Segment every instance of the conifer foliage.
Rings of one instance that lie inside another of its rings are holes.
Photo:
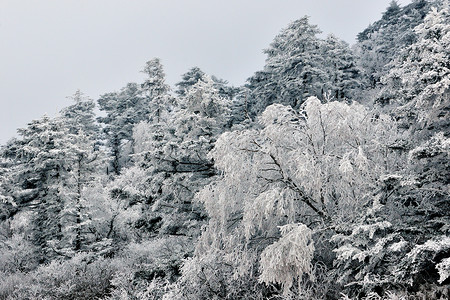
[[[70,98],[73,102],[54,117],[43,116],[17,131],[19,136],[0,148],[0,299],[163,299],[167,300],[236,299],[448,299],[450,279],[450,174],[449,161],[450,41],[449,4],[447,0],[417,0],[404,7],[393,1],[379,20],[359,34],[357,44],[352,48],[335,36],[319,37],[320,30],[305,17],[292,22],[276,36],[265,52],[267,56],[265,66],[248,79],[244,86],[234,87],[195,66],[183,74],[174,92],[166,82],[163,65],[157,57],[144,64],[142,82],[128,84],[120,90],[100,96],[96,103],[78,90]],[[102,113],[95,115],[96,104]]]

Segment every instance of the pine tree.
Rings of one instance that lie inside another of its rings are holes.
[[[69,98],[75,102],[75,103],[63,109],[60,113],[61,117],[64,118],[66,126],[71,134],[77,134],[81,131],[90,136],[94,139],[98,138],[99,131],[99,127],[95,121],[95,102],[91,99],[87,97],[79,90],[77,90],[74,95]]]
[[[59,247],[64,247],[68,250],[74,252],[89,249],[90,244],[94,242],[96,233],[92,231],[91,223],[93,217],[91,209],[92,203],[95,199],[88,194],[88,188],[94,184],[103,176],[102,168],[105,160],[103,154],[98,150],[92,137],[81,131],[77,135],[72,136],[70,148],[67,149],[66,162],[69,166],[69,170],[68,179],[63,188],[63,195],[64,207],[60,217],[64,223],[64,240]]]
[[[43,117],[42,119],[33,121],[25,128],[17,130],[22,138],[14,142],[14,149],[8,154],[15,162],[13,173],[16,191],[13,195],[14,201],[19,205],[29,207],[33,212],[33,228],[32,232],[34,244],[41,249],[40,259],[43,261],[55,255],[48,243],[53,240],[61,240],[63,235],[62,230],[63,225],[60,218],[64,205],[62,197],[64,183],[69,179],[69,172],[67,167],[68,159],[68,149],[71,141],[60,120]]]
[[[199,219],[198,215],[192,215],[192,197],[198,189],[209,182],[211,176],[215,174],[212,161],[207,157],[207,153],[211,150],[218,135],[225,130],[228,119],[230,102],[220,96],[218,90],[214,88],[214,82],[209,78],[205,76],[188,90],[185,95],[179,101],[177,108],[168,120],[155,124],[144,122],[135,127],[134,136],[136,165],[147,173],[148,190],[139,197],[154,207],[148,218],[154,220],[160,217],[162,231],[173,232],[178,230],[185,231],[190,218]],[[179,211],[179,221],[173,220],[173,211]]]
[[[380,177],[365,213],[361,218],[357,218],[351,223],[342,224],[342,231],[334,235],[332,241],[337,244],[335,251],[337,255],[335,263],[337,281],[343,286],[347,295],[356,297],[377,292],[380,296],[397,293],[410,296],[415,295],[432,299],[437,299],[449,292],[445,265],[450,248],[449,231],[450,217],[448,213],[450,208],[448,198],[449,170],[445,165],[448,160],[450,140],[441,133],[436,135],[428,141],[410,151],[402,167]]]
[[[268,106],[273,103],[279,103],[297,108],[310,96],[316,96],[321,97],[323,90],[323,84],[326,80],[327,76],[324,66],[324,58],[321,54],[321,42],[317,35],[321,31],[314,25],[310,25],[307,17],[304,17],[291,23],[275,37],[269,48],[264,51],[267,56],[266,63],[263,71],[258,72],[252,77],[248,79],[248,86],[252,92],[252,103],[254,114],[260,113]]]
[[[382,16],[382,18],[358,34],[358,42],[355,49],[364,80],[369,90],[373,89],[377,90],[380,86],[381,78],[387,74],[390,68],[389,64],[398,57],[402,49],[412,44],[417,39],[413,29],[422,22],[426,14],[430,8],[430,3],[426,0],[418,0],[402,8],[401,8],[396,1],[392,1]],[[372,94],[365,92],[371,97]]]
[[[175,92],[180,96],[184,96],[187,90],[198,82],[202,77],[206,75],[201,69],[197,67],[193,67],[187,72],[182,75],[182,80],[179,82],[175,84],[178,88]]]
[[[11,182],[11,175],[13,167],[13,161],[7,158],[7,146],[0,147],[0,212],[0,222],[4,221],[8,219],[14,215],[17,210],[17,205],[14,201],[12,195],[15,186]]]
[[[193,86],[200,81],[203,77],[207,75],[201,69],[197,67],[192,67],[189,71],[182,75],[182,80],[175,84],[178,88],[175,92],[180,96],[185,96],[186,92]],[[227,99],[232,100],[237,93],[238,89],[228,85],[228,81],[215,77],[217,76],[210,76],[213,82],[214,82],[214,86],[218,91],[221,96]]]
[[[385,86],[380,97],[388,99],[399,107],[397,112],[404,120],[407,127],[416,126],[416,130],[426,129],[431,131],[431,133],[442,130],[448,133],[448,113],[450,106],[449,96],[450,92],[450,53],[446,49],[450,49],[450,15],[446,4],[440,9],[433,8],[425,18],[423,24],[417,26],[414,30],[417,36],[417,41],[405,49],[397,60],[392,63],[392,69],[383,79]],[[418,126],[414,125],[418,122]]]
[[[333,35],[328,35],[322,47],[323,49],[323,56],[325,59],[325,67],[327,71],[328,79],[323,85],[324,93],[329,93],[329,96],[337,100],[341,100],[345,99],[349,100],[355,97],[356,92],[363,86],[360,77],[360,71],[356,64],[356,59],[348,44]]]
[[[170,88],[165,82],[165,76],[162,65],[159,59],[156,58],[147,62],[143,72],[148,76],[141,85],[142,91],[145,99],[144,102],[149,106],[144,109],[148,112],[148,116],[144,119],[152,123],[159,123],[164,118],[168,117],[163,115],[166,114],[171,110],[170,107],[172,100],[169,94]]]
[[[64,243],[61,243],[60,247],[64,247],[70,251],[79,251],[86,248],[89,242],[86,234],[91,231],[90,235],[95,234],[89,227],[92,217],[89,208],[91,199],[86,194],[86,188],[103,175],[101,169],[105,161],[104,155],[100,150],[98,146],[99,128],[95,121],[95,115],[94,111],[95,105],[94,101],[86,97],[78,90],[72,98],[76,103],[61,110],[61,121],[70,139],[71,144],[67,145],[66,162],[68,166],[68,178],[63,187],[64,191],[63,193],[64,209],[61,214],[61,219],[65,222],[64,231]]]
[[[112,160],[112,170],[116,175],[120,174],[120,169],[129,161],[127,147],[131,143],[133,127],[141,121],[146,120],[149,115],[149,106],[148,99],[142,96],[142,91],[139,85],[134,83],[130,83],[119,92],[109,93],[101,96],[98,102],[100,110],[105,112],[107,116],[98,118],[99,122],[104,124],[103,130],[109,147],[111,152]]]

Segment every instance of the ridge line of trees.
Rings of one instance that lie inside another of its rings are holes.
[[[158,58],[148,61],[143,68],[145,78],[142,83],[130,83],[118,91],[102,95],[96,102],[104,116],[97,117],[94,112],[96,103],[78,90],[71,98],[73,102],[53,118],[45,116],[18,130],[19,136],[0,148],[0,299],[391,299],[445,299],[449,298],[450,258],[449,138],[450,86],[450,6],[447,0],[416,0],[402,8],[394,0],[379,20],[359,34],[357,44],[352,47],[332,35],[319,39],[320,30],[305,17],[291,23],[278,34],[264,52],[267,56],[265,66],[248,79],[243,87],[231,87],[226,81],[206,74],[198,67],[190,68],[172,90],[165,80],[163,66]]]

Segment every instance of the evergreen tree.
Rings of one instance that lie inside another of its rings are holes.
[[[201,186],[205,185],[215,173],[211,160],[207,157],[207,153],[211,150],[218,135],[223,132],[228,121],[229,109],[229,101],[221,97],[212,80],[205,76],[188,90],[177,106],[177,111],[173,112],[172,118],[158,124],[142,123],[135,127],[134,135],[137,166],[145,171],[146,175],[148,188],[146,193],[141,192],[141,198],[153,206],[152,212],[147,216],[148,220],[160,219],[163,232],[184,231],[188,228],[189,218],[198,219],[198,215],[192,215],[192,198]],[[178,222],[174,218],[174,211],[178,211]]]
[[[415,295],[429,299],[437,299],[448,296],[448,260],[450,247],[449,232],[450,225],[448,188],[450,175],[448,165],[450,140],[441,133],[419,146],[412,149],[402,167],[379,178],[378,187],[373,194],[372,200],[366,208],[366,212],[352,223],[343,224],[341,232],[333,236],[332,241],[337,244],[336,252],[335,271],[338,283],[344,287],[345,294],[352,297],[360,297],[373,295],[386,296],[400,295],[405,297]]]
[[[139,85],[134,83],[130,83],[119,92],[109,93],[101,96],[98,102],[100,110],[105,112],[107,116],[98,118],[99,122],[104,124],[103,130],[106,136],[107,142],[111,152],[112,160],[112,169],[115,174],[120,174],[120,170],[128,160],[129,151],[127,151],[127,146],[131,143],[132,137],[132,132],[134,125],[148,118],[150,106],[147,98],[143,97],[141,89]]]
[[[175,92],[180,96],[184,96],[187,90],[198,82],[202,77],[206,75],[201,69],[197,67],[193,67],[187,72],[182,75],[182,80],[179,82],[175,84],[178,88]]]
[[[156,58],[147,62],[143,71],[147,76],[143,84],[141,84],[143,95],[145,99],[144,103],[145,103],[149,106],[143,109],[149,113],[145,120],[156,123],[160,122],[164,118],[168,117],[163,115],[166,114],[171,110],[170,107],[172,101],[169,94],[170,88],[165,82],[165,76],[162,65],[159,59]]]
[[[102,176],[101,168],[105,161],[105,157],[98,147],[99,128],[95,121],[95,115],[94,111],[95,105],[94,101],[86,97],[78,90],[72,98],[76,103],[61,110],[61,121],[70,138],[71,143],[68,147],[66,157],[66,162],[68,166],[68,179],[64,184],[63,191],[64,210],[62,211],[61,218],[65,223],[64,229],[64,242],[58,247],[64,247],[69,251],[79,251],[85,249],[92,240],[93,233],[90,227],[90,223],[92,219],[91,212],[89,209],[91,199],[86,193],[86,188]],[[91,240],[89,241],[87,235],[91,235]]]
[[[189,71],[182,75],[182,80],[175,84],[178,88],[175,92],[180,96],[185,96],[186,92],[206,75],[201,69],[197,67],[192,67]],[[214,86],[218,91],[221,96],[227,99],[232,100],[238,91],[238,89],[228,85],[228,81],[215,77],[216,76],[211,76],[212,81],[214,82]]]
[[[329,96],[337,100],[347,99],[348,100],[354,98],[355,94],[362,86],[359,69],[356,65],[356,59],[348,44],[333,35],[328,35],[323,45],[323,55],[325,62],[328,78],[323,87],[324,93],[329,93]]]
[[[104,155],[99,151],[95,145],[95,141],[88,135],[81,131],[77,135],[72,136],[70,148],[66,156],[66,163],[70,164],[68,168],[69,174],[62,190],[62,200],[64,203],[64,208],[60,217],[64,224],[64,241],[59,246],[71,252],[75,252],[90,249],[91,244],[96,241],[96,233],[92,229],[91,223],[93,217],[93,213],[90,208],[95,200],[92,196],[88,194],[88,188],[101,178],[102,174],[101,168],[104,162]]]
[[[144,121],[135,126],[133,132],[134,156],[133,154],[134,166],[125,169],[109,186],[109,197],[121,202],[126,211],[140,211],[135,219],[131,220],[129,230],[131,239],[145,245],[149,248],[157,248],[167,243],[176,250],[177,255],[169,259],[163,259],[165,267],[158,265],[141,266],[141,274],[151,274],[157,270],[159,276],[171,281],[179,275],[182,259],[192,255],[194,242],[200,234],[200,230],[205,221],[204,211],[193,199],[196,192],[211,181],[215,173],[211,159],[206,154],[211,150],[218,135],[224,131],[228,122],[230,101],[220,96],[212,79],[205,76],[186,91],[185,96],[179,98],[174,110],[158,122]],[[117,237],[120,233],[115,224],[113,231]],[[118,212],[114,215],[125,217],[125,213]]]
[[[14,201],[12,196],[14,188],[14,184],[12,184],[11,179],[11,175],[13,167],[13,161],[7,158],[7,146],[2,146],[0,149],[0,222],[7,220],[13,216],[17,211],[17,205]]]
[[[99,121],[105,124],[104,131],[110,148],[112,153],[112,169],[117,176],[120,172],[120,169],[130,160],[129,156],[133,150],[132,141],[132,137],[133,127],[141,121],[148,121],[158,123],[170,109],[172,100],[169,94],[170,87],[165,83],[165,76],[159,59],[154,59],[146,63],[143,73],[148,76],[141,85],[130,83],[118,93],[111,93],[101,96],[98,102],[101,110],[106,111],[106,117],[98,117]]]
[[[321,31],[314,25],[310,25],[307,16],[293,22],[285,29],[280,34],[275,37],[269,48],[263,51],[267,54],[266,64],[263,71],[257,73],[252,77],[248,79],[248,86],[252,92],[252,103],[254,114],[260,113],[268,106],[273,103],[279,103],[297,108],[310,96],[316,96],[321,97],[323,92],[323,84],[326,80],[327,76],[324,66],[324,58],[321,54],[321,42],[317,35]]]
[[[257,72],[249,79],[246,88],[251,92],[240,98],[246,102],[244,111],[248,111],[249,116],[253,118],[264,110],[269,104],[278,103],[291,106],[296,109],[310,96],[315,96],[321,99],[328,96],[339,100],[353,98],[357,90],[361,88],[360,72],[356,65],[356,59],[346,43],[331,35],[325,40],[321,40],[317,36],[321,31],[314,25],[310,25],[307,16],[293,22],[276,37],[268,49],[264,51],[267,55],[266,63],[263,70]]]
[[[95,145],[93,137],[84,133],[81,128],[96,128],[92,116],[83,120],[89,120],[93,123],[77,123],[73,120],[81,120],[82,116],[91,115],[81,108],[83,102],[78,103],[63,110],[64,117],[51,119],[47,117],[32,122],[25,128],[17,130],[22,138],[11,142],[3,152],[4,156],[10,161],[10,170],[7,183],[8,191],[7,196],[18,212],[28,211],[32,212],[30,233],[33,241],[40,251],[39,256],[41,261],[53,258],[55,254],[68,255],[60,251],[64,248],[77,251],[86,245],[84,234],[88,230],[81,230],[88,222],[87,210],[83,206],[83,188],[97,176],[101,156]]]
[[[388,64],[398,56],[403,48],[408,47],[417,39],[413,29],[422,22],[430,7],[429,1],[425,0],[417,0],[401,9],[396,1],[392,1],[389,6],[383,14],[382,18],[358,34],[358,41],[355,51],[359,59],[359,65],[363,72],[364,80],[369,90],[379,88],[381,78],[388,73],[390,68]]]
[[[73,134],[77,134],[81,131],[90,136],[94,139],[98,138],[99,131],[99,127],[95,121],[95,102],[91,99],[87,97],[79,90],[77,90],[74,95],[70,97],[75,103],[61,110],[60,115],[65,121],[65,126],[68,127],[69,133]]]
[[[33,227],[32,232],[34,244],[41,250],[40,257],[41,262],[55,256],[48,242],[55,240],[61,240],[63,235],[62,229],[63,225],[60,218],[64,205],[62,198],[64,184],[69,179],[68,160],[71,140],[60,120],[43,117],[42,119],[33,121],[25,128],[17,130],[21,137],[8,152],[8,156],[15,161],[12,175],[14,179],[15,190],[12,196],[17,205],[29,207],[33,212]]]
[[[417,36],[417,41],[405,49],[399,57],[392,64],[392,69],[383,79],[385,86],[381,95],[384,100],[392,102],[399,107],[397,112],[404,120],[407,127],[413,126],[417,130],[425,129],[432,132],[445,131],[448,135],[449,127],[448,121],[450,105],[450,52],[446,50],[450,48],[450,17],[447,2],[438,10],[434,7],[425,18],[423,23],[417,26],[414,30]]]

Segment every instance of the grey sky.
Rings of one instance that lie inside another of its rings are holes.
[[[142,77],[141,71],[146,61],[156,57],[161,58],[169,83],[173,86],[190,67],[198,66],[206,72],[227,80],[234,85],[240,85],[256,71],[262,68],[265,57],[262,53],[276,34],[290,22],[305,15],[310,15],[310,23],[318,25],[325,34],[332,33],[352,44],[357,33],[379,18],[391,0],[173,0],[0,0],[0,144],[4,144],[10,137],[14,136],[17,128],[26,126],[29,121],[39,118],[45,113],[52,116],[65,106],[72,103],[65,98],[79,89],[95,100],[103,93],[118,90],[128,82],[140,81]],[[404,6],[410,0],[397,1]]]

